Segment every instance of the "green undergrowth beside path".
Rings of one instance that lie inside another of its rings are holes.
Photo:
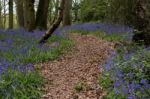
[[[42,97],[43,90],[42,92],[42,87],[44,82],[43,78],[40,74],[39,72],[41,72],[35,67],[31,67],[33,66],[28,63],[35,64],[37,64],[43,62],[53,60],[57,58],[61,55],[70,50],[74,43],[73,41],[66,37],[59,36],[55,35],[54,35],[48,40],[49,41],[45,44],[41,46],[46,46],[43,48],[49,48],[47,49],[38,50],[37,48],[33,47],[25,57],[19,56],[17,56],[22,58],[22,62],[21,60],[20,63],[27,64],[29,64],[28,65],[30,69],[26,71],[27,70],[21,69],[22,70],[18,69],[19,70],[13,69],[10,65],[11,69],[10,67],[7,71],[1,73],[0,80],[0,99],[40,99],[41,95]],[[6,58],[11,60],[14,56],[10,54],[7,56],[6,54]]]
[[[37,63],[47,61],[53,60],[57,58],[61,55],[68,51],[73,45],[74,44],[73,41],[68,38],[54,35],[48,40],[48,43],[43,46],[51,47],[51,49],[46,51],[36,51],[36,49],[34,49],[32,50],[30,55],[29,56],[25,58],[23,62],[27,63],[31,62],[33,63]]]
[[[112,33],[108,34],[103,31],[99,30],[94,31],[90,32],[92,31],[78,30],[69,30],[70,33],[80,33],[82,35],[93,35],[99,38],[109,41],[117,41],[121,42],[125,41],[126,37],[127,37],[127,33],[121,34],[119,35],[115,33]]]
[[[143,44],[143,46],[138,46],[140,45],[136,44],[130,40],[129,40],[126,38],[130,36],[126,34],[128,33],[114,34],[116,33],[108,34],[103,33],[105,32],[99,31],[91,32],[78,30],[74,30],[71,32],[80,33],[83,35],[93,35],[102,39],[109,41],[115,42],[119,42],[115,48],[114,52],[113,50],[111,55],[103,66],[103,72],[98,79],[98,84],[103,87],[103,88],[107,93],[108,94],[102,98],[107,99],[149,99],[150,97],[150,73],[149,75],[150,69],[150,60],[149,62],[150,56],[150,48],[145,48]]]

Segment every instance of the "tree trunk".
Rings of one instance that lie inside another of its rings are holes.
[[[35,0],[24,0],[24,16],[25,28],[27,31],[31,31],[35,29],[35,15],[34,4]]]
[[[47,40],[59,26],[63,18],[63,13],[65,6],[65,4],[66,0],[61,0],[59,11],[59,13],[57,19],[47,31],[42,37],[40,41],[38,42],[41,43],[45,43]]]
[[[73,10],[72,8],[74,16],[74,20],[72,21],[77,22],[78,21],[78,17],[79,9],[79,4],[77,3],[80,3],[76,0],[74,0],[73,5]]]
[[[15,0],[16,6],[17,19],[19,27],[24,27],[24,15],[23,4],[23,0]]]
[[[137,33],[136,31],[133,37],[133,41],[139,44],[143,44],[147,46],[149,46],[150,44],[150,7],[149,9],[150,5],[150,1],[148,0],[137,0],[136,4],[135,15],[135,22],[136,22],[134,26],[137,31],[138,29]]]
[[[74,12],[75,17],[74,15],[75,18],[74,19],[75,22],[78,21],[78,10],[77,8]]]
[[[36,27],[40,29],[47,29],[47,22],[48,12],[49,4],[49,0],[40,0],[39,3],[37,12],[36,17]]]
[[[3,26],[2,19],[2,4],[0,0],[0,28],[4,27]]]
[[[49,26],[52,20],[52,10],[53,12],[52,0],[49,1],[48,13],[47,22],[48,20],[47,26]]]
[[[12,29],[13,27],[13,0],[9,0],[9,29]]]
[[[3,0],[3,3],[4,7],[3,5],[4,9],[4,14],[3,17],[4,15],[3,23],[4,29],[6,26],[6,0]]]
[[[52,24],[56,21],[58,14],[59,1],[60,0],[56,0],[55,3],[55,12],[54,17],[51,23]]]
[[[65,5],[64,13],[63,20],[63,26],[71,25],[71,12],[72,4],[72,0],[66,0]]]

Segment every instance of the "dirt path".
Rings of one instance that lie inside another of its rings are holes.
[[[41,64],[42,68],[42,73],[44,76],[46,81],[45,88],[46,93],[43,97],[43,99],[101,99],[101,98],[104,94],[100,87],[97,83],[97,79],[100,74],[102,70],[101,66],[104,62],[110,53],[112,49],[113,44],[109,42],[102,40],[99,39],[93,36],[89,35],[71,34],[70,38],[74,40],[76,44],[73,51],[68,53],[56,60]],[[80,82],[84,82],[84,89],[79,92],[76,91],[75,88]]]

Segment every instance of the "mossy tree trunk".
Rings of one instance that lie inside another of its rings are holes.
[[[36,27],[39,29],[47,29],[47,24],[48,12],[49,4],[49,0],[40,0],[39,3],[37,12],[36,17]]]
[[[23,0],[15,0],[16,6],[17,19],[19,27],[24,27],[24,15],[23,4]]]
[[[59,26],[63,18],[63,13],[65,6],[65,4],[66,0],[61,0],[59,10],[57,19],[51,26],[47,31],[42,37],[39,42],[40,43],[45,43],[50,36],[51,38],[51,36],[53,33]]]
[[[66,0],[65,5],[64,13],[63,20],[63,26],[71,25],[71,14],[72,4],[72,0]]]
[[[8,5],[9,3],[9,29],[12,29],[13,27],[13,0],[9,0]]]
[[[24,25],[25,23],[25,28],[27,31],[31,31],[35,29],[35,15],[34,4],[35,0],[24,0],[24,7],[23,5],[24,9],[24,23],[25,21]]]

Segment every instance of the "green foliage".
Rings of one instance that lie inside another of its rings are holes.
[[[109,63],[105,65],[104,70],[105,70],[99,79],[99,83],[103,88],[107,90],[107,95],[104,97],[107,99],[125,99],[128,97],[135,97],[141,99],[142,97],[147,98],[149,97],[149,93],[150,91],[146,86],[149,84],[150,80],[149,70],[150,66],[150,60],[149,62],[150,56],[150,52],[146,50],[141,47],[133,45],[129,45],[129,46],[119,48],[119,50],[117,50],[118,54],[116,56],[115,55],[113,60],[109,60]],[[131,53],[124,53],[128,51]],[[131,94],[130,91],[130,90],[133,90]]]
[[[135,16],[134,18],[135,8],[135,3],[136,5],[135,1],[137,0],[109,0],[108,2],[109,6],[107,8],[108,12],[107,10],[108,13],[107,14],[108,19],[114,22],[119,23],[132,24],[132,21],[133,23]]]
[[[74,89],[78,92],[85,90],[87,86],[85,82],[83,81],[78,82],[75,86]]]
[[[6,73],[2,74],[2,76],[0,82],[0,99],[40,99],[41,93],[41,89],[40,89],[42,85],[43,78],[39,75],[39,73],[35,71],[34,72],[29,71],[28,73],[24,73],[20,72],[10,69],[9,68],[8,73]]]
[[[107,95],[102,98],[105,99],[126,99],[124,95],[118,94],[117,94],[110,88],[113,88],[113,82],[114,84],[113,80],[110,79],[110,74],[108,73],[103,73],[103,75],[100,75],[98,79],[98,84],[103,87],[107,92]],[[106,89],[107,89],[108,90],[106,90]]]
[[[89,31],[79,30],[73,29],[68,31],[70,32],[68,33],[80,33],[81,35],[85,35],[89,34]]]
[[[75,33],[80,33],[82,35],[93,35],[102,39],[109,41],[117,41],[121,42],[125,41],[126,37],[128,34],[127,33],[123,33],[119,35],[115,33],[107,34],[104,32],[100,30],[89,32],[90,31],[80,30],[71,30],[68,32]]]
[[[81,17],[81,21],[85,22],[94,21],[103,21],[106,16],[106,9],[107,5],[106,7],[107,3],[107,0],[83,0],[81,3],[81,14],[80,12]]]
[[[107,95],[102,98],[104,99],[126,99],[124,95],[117,94],[116,95],[114,91],[110,91],[110,93],[109,91]]]
[[[121,42],[125,41],[126,34],[121,35],[115,34],[111,33],[113,34],[110,34],[106,35],[102,38],[109,41],[117,41]]]
[[[40,88],[42,87],[43,80],[40,74],[36,71],[31,71],[31,70],[27,72],[24,70],[20,72],[18,70],[20,70],[20,68],[15,67],[14,66],[15,70],[13,69],[8,69],[8,71],[5,70],[4,72],[0,77],[0,99],[40,99],[42,92]],[[34,43],[30,50],[25,50],[28,52],[24,55],[23,55],[19,53],[13,53],[11,52],[12,50],[6,52],[0,51],[1,58],[2,56],[10,61],[15,61],[16,57],[18,59],[20,59],[20,61],[16,61],[16,66],[23,68],[24,65],[31,63],[35,64],[36,63],[54,59],[58,58],[61,54],[63,54],[70,49],[70,48],[73,44],[73,41],[65,37],[53,35],[48,41],[49,42],[43,45],[39,47],[41,48],[37,48],[37,46],[34,46]],[[18,50],[20,44],[24,44],[24,41],[19,38],[16,37],[15,42],[14,40],[15,47],[17,44],[16,51],[18,46]],[[10,66],[10,67],[14,68],[11,66]],[[29,67],[24,67],[27,68]],[[42,47],[43,46],[45,47]],[[43,48],[45,49],[42,49]],[[16,69],[17,68],[17,71]]]
[[[31,63],[36,63],[45,61],[49,60],[53,60],[57,58],[62,54],[66,52],[68,49],[69,51],[69,48],[73,45],[73,41],[69,39],[57,36],[53,36],[49,39],[48,43],[56,43],[53,45],[56,46],[50,50],[49,50],[45,52],[36,50],[33,48],[33,50],[31,50],[31,52],[28,56],[24,58],[23,62],[26,63],[30,62]],[[57,44],[59,45],[55,45],[55,44]]]
[[[35,47],[37,46],[34,46],[29,50],[27,55],[23,56],[21,55],[23,54],[16,54],[11,52],[11,50],[6,53],[4,53],[0,52],[2,56],[3,57],[7,58],[9,61],[13,61],[16,57],[22,60],[17,64],[24,63],[36,63],[45,61],[50,60],[56,59],[57,58],[62,54],[66,52],[73,44],[73,41],[67,38],[59,36],[53,35],[48,41],[48,43],[42,46],[46,46],[47,48],[46,50],[46,48],[42,50],[37,48]],[[16,45],[17,43],[18,45],[18,41],[20,43],[21,43],[23,42],[19,39],[15,41],[17,42]]]
[[[113,83],[114,82],[110,79],[110,75],[107,73],[106,73],[101,76],[99,76],[98,80],[98,84],[99,84],[104,88],[111,88]]]
[[[81,3],[81,11],[80,15],[81,19],[82,22],[97,21],[108,21],[117,23],[134,25],[135,21],[135,14],[136,0],[83,0]]]

